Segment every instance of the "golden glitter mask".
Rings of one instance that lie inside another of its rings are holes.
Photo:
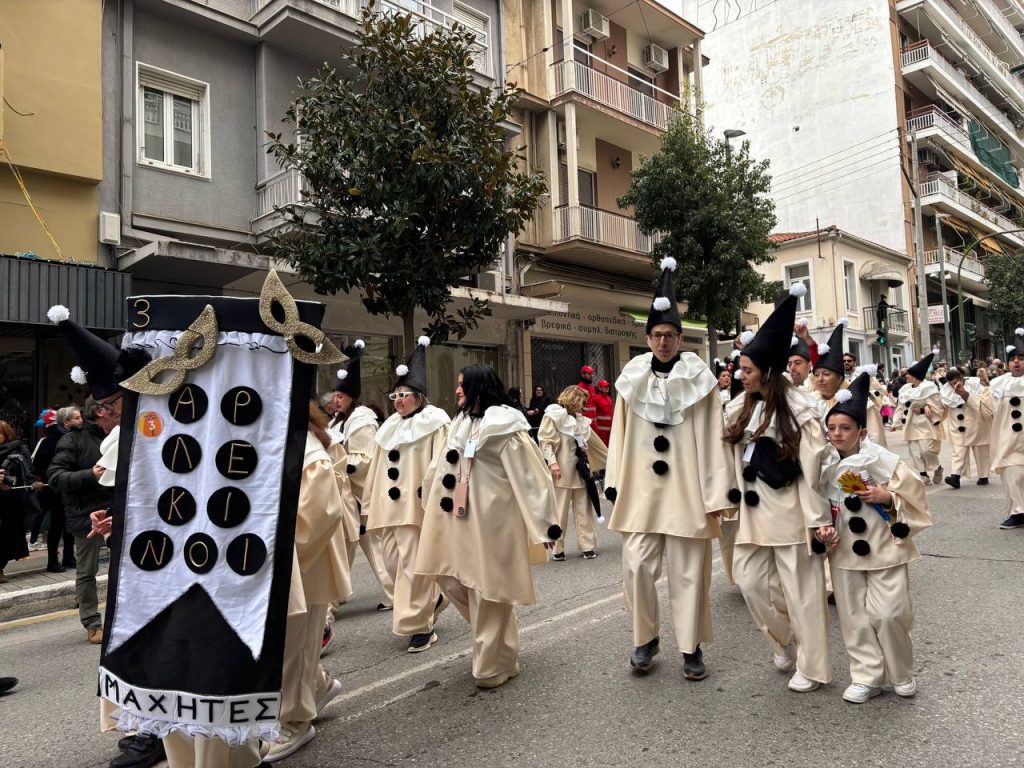
[[[313,365],[341,363],[346,358],[322,330],[300,320],[298,307],[294,299],[283,284],[275,271],[271,270],[268,275],[261,291],[259,306],[259,315],[268,329],[283,336],[291,356],[300,362]],[[301,349],[296,342],[296,338],[306,338],[316,347],[312,352]],[[272,310],[275,304],[280,308],[284,316],[284,322],[278,321],[274,316]]]
[[[128,390],[148,395],[165,395],[173,393],[184,384],[188,373],[205,365],[213,358],[216,350],[219,330],[216,315],[211,305],[207,305],[197,318],[180,336],[172,354],[153,361],[131,377],[121,383],[122,387]],[[172,375],[162,382],[157,378],[166,371],[174,371]]]

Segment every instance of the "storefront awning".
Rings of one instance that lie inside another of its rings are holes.
[[[707,333],[707,326],[706,322],[694,321],[683,319],[681,323],[683,330],[692,330]],[[646,325],[647,317],[647,311],[642,311],[623,308],[619,311],[633,318],[635,322]],[[757,315],[744,311],[741,318],[744,326],[756,325],[758,321]],[[685,311],[685,305],[680,305],[681,311]]]
[[[884,282],[888,285],[893,287],[902,285],[904,282],[904,275],[897,266],[884,261],[872,261],[864,265],[860,272],[860,279],[867,281],[877,281]]]
[[[964,301],[971,301],[974,306],[981,308],[988,308],[990,305],[990,301],[982,298],[964,290],[963,295]]]
[[[68,307],[74,320],[85,327],[96,330],[120,331],[124,328],[124,299],[131,294],[131,274],[87,265],[78,265],[32,258],[0,256],[0,323],[26,325],[50,325],[45,313],[52,305],[61,304]]]

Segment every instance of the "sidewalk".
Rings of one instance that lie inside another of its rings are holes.
[[[47,550],[31,551],[29,557],[6,565],[5,573],[10,581],[0,585],[0,622],[33,616],[77,607],[75,596],[75,568],[68,569],[63,573],[46,572]],[[101,558],[97,580],[100,603],[105,600],[109,552],[104,548]]]

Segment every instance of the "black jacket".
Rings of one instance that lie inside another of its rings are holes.
[[[91,472],[101,455],[100,446],[105,437],[103,431],[94,423],[87,421],[81,429],[70,431],[61,437],[57,444],[55,454],[46,473],[49,485],[62,495],[66,517],[65,529],[71,533],[82,533],[91,529],[89,514],[94,511],[109,508],[113,499],[113,489],[100,485]]]

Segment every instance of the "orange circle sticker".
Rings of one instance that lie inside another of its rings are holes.
[[[161,416],[156,411],[146,411],[139,416],[138,426],[140,433],[147,437],[157,437],[163,432],[163,424]]]

